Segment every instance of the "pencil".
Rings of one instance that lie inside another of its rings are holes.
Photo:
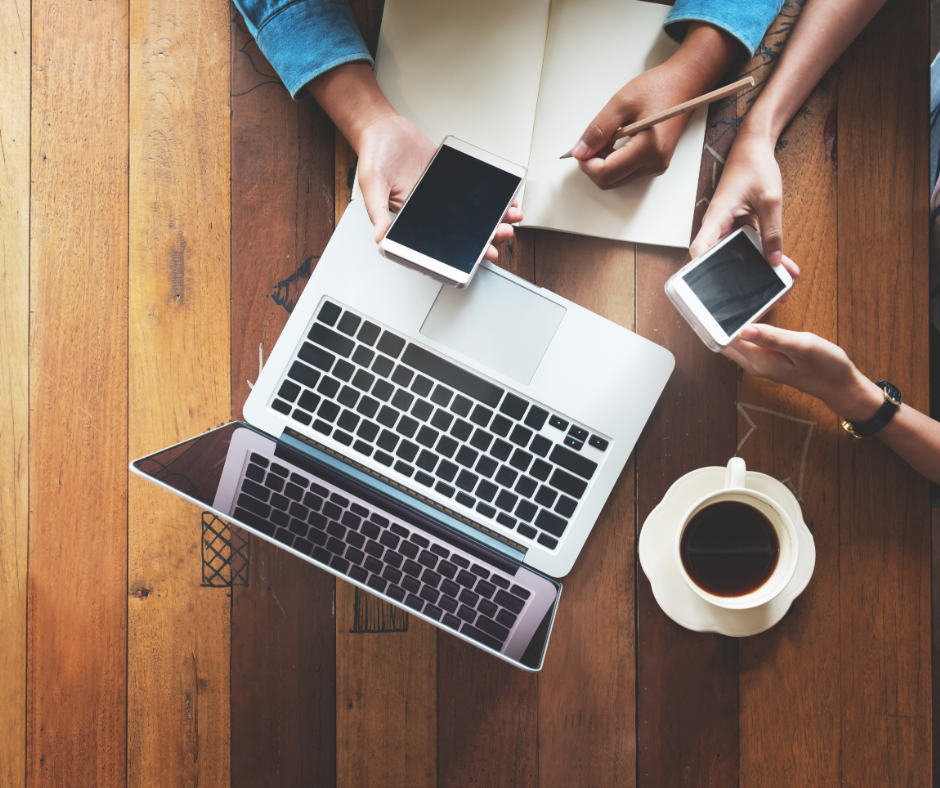
[[[731,84],[653,115],[645,119],[620,128],[614,134],[611,140],[615,141],[646,129],[661,122],[692,111],[702,106],[735,93],[745,87],[753,87],[755,83],[753,77],[746,77]],[[564,159],[572,157],[572,151],[570,150],[559,158]]]

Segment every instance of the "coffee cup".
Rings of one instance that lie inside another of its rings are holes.
[[[748,609],[767,603],[781,593],[793,577],[798,561],[798,539],[794,524],[780,505],[766,494],[747,488],[745,462],[736,456],[728,462],[723,487],[696,500],[686,511],[674,545],[674,558],[683,579],[693,592],[711,604],[728,609]]]

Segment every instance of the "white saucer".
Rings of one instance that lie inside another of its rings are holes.
[[[651,583],[654,596],[665,613],[678,624],[690,630],[702,632],[714,632],[733,637],[745,637],[758,634],[772,627],[782,619],[795,599],[807,586],[814,570],[816,555],[813,537],[803,520],[801,510],[795,497],[782,483],[764,474],[746,472],[746,486],[772,497],[787,512],[796,528],[799,542],[799,556],[797,568],[790,582],[777,597],[763,605],[745,610],[731,610],[712,605],[694,593],[682,578],[673,552],[676,536],[684,515],[695,501],[707,494],[723,487],[726,467],[705,467],[689,473],[681,478],[669,489],[661,502],[649,515],[640,533],[639,544],[639,561]]]

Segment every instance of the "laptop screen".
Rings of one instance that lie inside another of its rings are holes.
[[[369,591],[450,631],[498,653],[503,659],[529,670],[540,670],[561,585],[441,522],[416,503],[413,511],[394,497],[385,498],[357,480],[355,469],[345,470],[342,462],[320,463],[316,449],[303,453],[237,421],[131,463],[135,472],[345,579],[357,582]]]

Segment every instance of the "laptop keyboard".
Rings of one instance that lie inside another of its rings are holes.
[[[606,439],[429,351],[330,301],[325,301],[281,383],[271,405],[274,410],[365,457],[414,481],[416,489],[427,488],[472,510],[479,521],[492,521],[549,550],[555,550],[599,465],[580,452],[586,443],[602,453],[609,447]]]
[[[232,516],[254,529],[389,598],[497,651],[502,649],[534,593],[515,578],[423,530],[392,518],[363,502],[323,486],[320,481],[252,451],[244,469]]]

